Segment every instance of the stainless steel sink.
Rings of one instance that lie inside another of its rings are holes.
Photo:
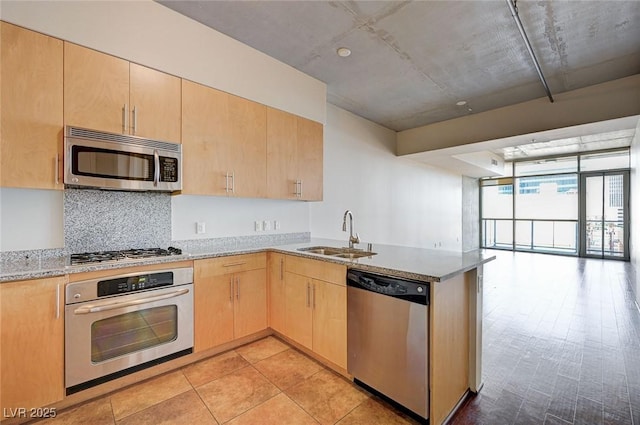
[[[369,257],[373,255],[376,255],[376,253],[368,251],[362,251],[360,252],[344,253],[332,255],[335,257],[351,259],[355,259],[365,257]]]
[[[314,247],[300,248],[299,247],[298,251],[306,252],[329,256],[332,256],[340,258],[353,259],[375,255],[378,253],[369,251],[365,251],[360,249],[344,247],[342,248],[338,247],[318,246],[312,246]]]

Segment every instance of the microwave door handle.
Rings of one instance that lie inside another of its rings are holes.
[[[160,180],[160,162],[159,155],[157,150],[154,150],[154,161],[155,165],[154,176],[154,186],[158,186],[158,184]]]
[[[94,313],[111,310],[153,302],[183,295],[188,293],[189,289],[186,288],[166,294],[141,298],[129,301],[121,302],[111,302],[96,304],[85,305],[74,310],[74,314],[83,314]]]

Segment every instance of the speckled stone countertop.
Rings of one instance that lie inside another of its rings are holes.
[[[492,260],[496,257],[481,250],[471,251],[467,253],[377,244],[373,244],[372,250],[376,255],[351,260],[301,251],[298,249],[316,246],[343,247],[347,246],[347,241],[313,238],[308,242],[280,245],[272,243],[238,245],[232,248],[222,246],[209,248],[205,247],[184,254],[135,260],[124,260],[86,265],[70,266],[68,257],[64,256],[43,259],[35,258],[14,259],[8,264],[4,261],[0,273],[0,282],[5,282],[58,276],[91,271],[117,269],[134,266],[158,264],[187,260],[191,260],[259,252],[268,250],[345,265],[350,268],[424,281],[443,281]],[[356,245],[357,248],[366,249],[367,243]]]
[[[346,264],[348,268],[356,269],[381,274],[433,282],[443,281],[475,268],[482,264],[494,260],[496,256],[482,250],[476,250],[464,253],[460,252],[377,244],[372,244],[371,251],[377,254],[369,257],[362,257],[353,260],[306,252],[298,250],[315,246],[342,247],[348,246],[347,241],[313,238],[310,242],[300,243],[277,247],[272,247],[272,250],[289,254],[313,258],[340,264]],[[367,243],[360,243],[355,247],[367,250]]]

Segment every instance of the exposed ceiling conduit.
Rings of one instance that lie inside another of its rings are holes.
[[[509,6],[512,15],[514,19],[531,57],[534,65],[541,81],[545,91],[551,103],[555,102],[554,100],[537,59],[527,36],[521,21],[519,17],[517,8],[516,4],[516,0],[505,0]]]

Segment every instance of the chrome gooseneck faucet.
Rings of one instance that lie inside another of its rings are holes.
[[[347,217],[348,215],[350,220],[349,225],[349,248],[353,248],[355,243],[356,244],[360,243],[358,232],[354,237],[353,232],[353,214],[349,209],[344,213],[342,230],[345,232],[347,231]]]

